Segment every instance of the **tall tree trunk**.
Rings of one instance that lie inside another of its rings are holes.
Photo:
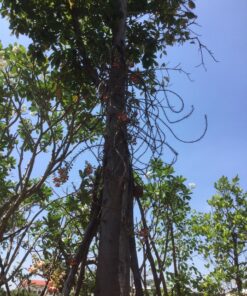
[[[65,296],[69,296],[71,292],[71,290],[74,284],[79,265],[81,262],[81,269],[82,271],[81,276],[81,280],[83,280],[84,276],[84,272],[86,264],[86,261],[90,245],[94,237],[97,232],[97,230],[99,222],[99,213],[98,206],[99,205],[95,206],[96,210],[85,232],[83,240],[79,247],[77,251],[74,259],[76,263],[74,266],[72,266],[68,274],[66,281],[65,281],[62,293]]]
[[[242,281],[240,273],[239,262],[238,245],[238,240],[237,233],[233,232],[232,235],[233,241],[233,245],[234,261],[234,265],[236,269],[236,274],[235,278],[237,287],[238,295],[241,296],[242,294]]]
[[[88,254],[91,243],[97,232],[100,220],[100,216],[102,201],[102,171],[99,167],[95,175],[95,181],[93,189],[92,198],[91,210],[89,223],[85,231],[83,239],[78,249],[74,258],[76,264],[72,266],[68,273],[66,280],[63,287],[62,295],[67,296],[71,294],[72,287],[74,286],[76,275],[78,271],[79,265],[81,264],[80,271],[75,294],[79,293],[83,283],[86,265],[87,259]]]
[[[100,226],[100,237],[98,266],[96,276],[96,296],[129,296],[130,282],[130,250],[129,246],[130,226],[130,217],[129,212],[131,208],[132,192],[131,188],[132,180],[130,157],[127,140],[127,132],[126,97],[127,75],[125,60],[125,33],[127,9],[127,0],[116,0],[113,9],[115,9],[112,29],[113,36],[112,63],[108,87],[109,93],[109,100],[107,104],[107,117],[105,137],[103,171],[104,176],[103,185],[103,199]]]
[[[182,296],[180,283],[179,280],[179,274],[177,266],[177,258],[175,242],[174,233],[173,225],[172,221],[169,220],[171,219],[168,219],[170,227],[171,238],[172,248],[172,255],[174,268],[175,282],[175,287],[174,287],[176,291],[177,295],[178,296]]]

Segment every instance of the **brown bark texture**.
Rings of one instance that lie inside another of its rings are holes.
[[[108,84],[109,96],[109,100],[107,104],[107,117],[105,137],[103,168],[103,196],[100,227],[100,236],[98,266],[96,276],[96,288],[95,295],[100,296],[129,296],[130,282],[130,250],[129,239],[131,230],[130,227],[130,211],[132,199],[132,177],[130,159],[127,140],[127,123],[125,119],[126,104],[127,70],[125,62],[125,38],[127,7],[127,0],[118,0],[115,4],[115,17],[112,29],[113,36],[112,55],[112,65]]]

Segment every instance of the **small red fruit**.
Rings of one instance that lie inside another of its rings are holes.
[[[75,258],[71,258],[73,259],[70,259],[68,263],[69,263],[70,266],[74,266],[77,265],[77,262]]]
[[[117,115],[117,119],[121,122],[128,122],[129,120],[128,115],[125,113],[118,113]]]
[[[102,97],[102,101],[107,102],[109,100],[109,96],[107,95],[103,95]]]
[[[149,230],[146,228],[142,228],[139,232],[139,236],[145,238],[147,238],[149,233]]]
[[[133,196],[137,198],[139,198],[143,196],[143,187],[139,185],[135,185],[133,188]]]
[[[135,84],[136,84],[140,83],[141,79],[141,74],[138,72],[134,72],[136,73],[132,73],[130,77],[131,81]]]

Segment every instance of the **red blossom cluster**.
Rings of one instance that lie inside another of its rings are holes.
[[[143,228],[141,229],[140,229],[139,233],[138,233],[140,237],[144,238],[144,239],[148,237],[149,233],[149,230],[147,228]]]
[[[66,167],[62,167],[58,169],[58,176],[54,176],[53,181],[56,187],[60,187],[63,184],[68,180],[68,168]]]
[[[31,266],[28,268],[28,272],[31,274],[33,274],[37,273],[37,271],[44,268],[45,266],[45,262],[41,260],[37,260],[39,261],[35,261],[35,263]]]
[[[28,272],[32,275],[36,275],[34,274],[41,276],[47,280],[30,280],[33,281],[34,284],[39,285],[47,285],[48,289],[48,291],[53,293],[57,292],[61,289],[62,285],[63,282],[66,275],[65,271],[60,267],[54,268],[51,272],[51,267],[49,263],[42,260],[38,260],[34,257],[34,262],[32,266],[29,267]]]
[[[76,258],[71,258],[68,260],[68,264],[71,266],[74,266],[78,264]]]
[[[87,176],[91,174],[92,174],[93,170],[93,169],[92,165],[88,162],[87,161],[86,166],[84,171]]]
[[[136,84],[140,83],[141,79],[141,75],[139,71],[137,71],[133,73],[130,75],[130,80],[135,84]]]

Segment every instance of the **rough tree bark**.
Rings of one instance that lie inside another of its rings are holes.
[[[103,197],[100,227],[100,237],[98,266],[96,276],[96,290],[95,295],[100,296],[129,296],[130,266],[130,249],[129,245],[130,227],[130,217],[129,213],[131,206],[132,194],[131,190],[132,178],[130,161],[130,157],[127,140],[127,129],[126,100],[127,70],[125,62],[125,38],[127,7],[127,0],[117,0],[114,5],[114,17],[112,20],[113,28],[112,26],[113,41],[111,61],[112,65],[108,84],[109,96],[109,100],[107,104],[107,117],[105,137],[103,168],[104,179],[103,182]]]
[[[233,244],[233,248],[234,266],[236,269],[236,276],[235,278],[237,287],[238,295],[241,296],[242,294],[242,288],[243,286],[241,277],[240,272],[239,258],[238,247],[238,237],[237,233],[233,231],[232,234]]]

